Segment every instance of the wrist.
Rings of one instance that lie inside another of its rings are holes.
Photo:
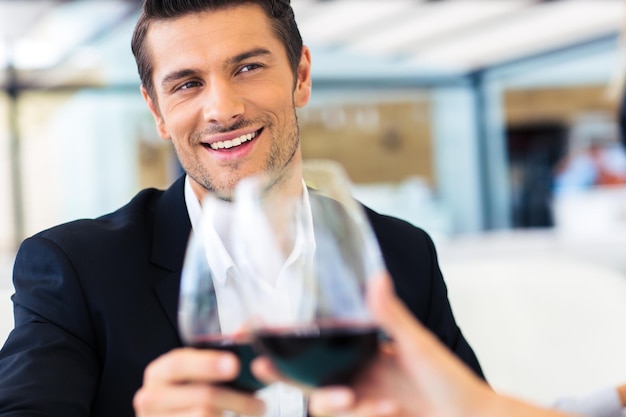
[[[513,411],[516,407],[516,400],[504,395],[497,395],[494,391],[493,395],[490,395],[488,399],[481,408],[476,416],[491,417],[495,417],[506,416],[513,417],[515,413]]]
[[[499,395],[489,387],[485,386],[485,389],[482,389],[473,395],[474,400],[471,407],[465,410],[461,417],[495,417],[508,416],[510,409],[509,403],[511,399],[503,395]]]
[[[491,399],[485,402],[485,406],[480,409],[478,413],[473,413],[471,417],[500,417],[504,416],[511,417],[526,417],[530,416],[537,417],[567,417],[566,415],[557,411],[541,408],[529,403],[510,397],[502,395],[498,395],[494,393]]]

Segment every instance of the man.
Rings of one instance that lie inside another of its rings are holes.
[[[288,0],[146,0],[132,40],[142,85],[141,91],[154,117],[159,135],[172,142],[186,174],[165,191],[144,190],[118,211],[94,220],[82,220],[49,229],[26,240],[19,249],[14,270],[14,306],[16,325],[0,354],[0,416],[133,416],[133,398],[137,415],[221,415],[226,411],[246,415],[284,415],[292,417],[284,397],[292,407],[298,395],[277,386],[266,401],[214,384],[234,377],[239,365],[234,356],[223,352],[182,348],[176,323],[176,314],[180,275],[187,239],[200,210],[199,201],[207,190],[228,196],[241,178],[264,171],[276,172],[274,183],[282,187],[301,187],[301,157],[295,108],[308,104],[311,88],[311,59],[309,49],[303,46]],[[380,244],[387,267],[403,302],[442,342],[481,377],[477,359],[454,322],[432,242],[424,232],[407,224],[369,211],[369,217]]]

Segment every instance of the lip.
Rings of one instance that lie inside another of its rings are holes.
[[[222,134],[212,135],[209,139],[202,142],[203,146],[213,157],[223,161],[227,161],[239,159],[246,157],[252,150],[259,137],[263,134],[264,128],[254,130],[247,129],[245,130],[239,130]],[[211,144],[224,141],[229,141],[247,134],[257,134],[254,138],[234,147],[228,148],[212,149]]]
[[[229,141],[233,139],[247,134],[260,133],[262,128],[258,129],[253,129],[239,130],[225,133],[221,134],[217,134],[213,135],[207,140],[201,142],[206,145],[210,145],[217,142]]]

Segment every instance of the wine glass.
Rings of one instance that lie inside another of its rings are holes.
[[[309,386],[349,384],[355,376],[378,352],[378,330],[366,306],[365,295],[367,280],[385,269],[379,246],[362,206],[350,196],[350,183],[342,167],[335,161],[303,161],[303,178],[305,186],[294,197],[273,186],[266,175],[243,179],[235,190],[235,210],[237,221],[233,228],[234,256],[245,280],[240,292],[250,315],[256,348],[270,359],[279,372],[291,379]]]
[[[237,356],[241,364],[239,375],[233,380],[221,384],[250,394],[266,386],[252,375],[249,364],[257,355],[252,347],[250,334],[247,330],[246,319],[246,311],[237,298],[237,294],[228,288],[232,268],[227,267],[229,256],[223,240],[212,225],[212,218],[230,209],[229,203],[220,200],[212,195],[208,195],[202,202],[202,216],[198,226],[191,233],[186,251],[181,277],[178,314],[179,331],[184,344],[197,348],[221,350],[230,351]]]

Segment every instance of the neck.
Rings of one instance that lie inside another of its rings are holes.
[[[269,171],[262,173],[267,176],[261,180],[265,182],[265,198],[277,199],[289,196],[295,197],[302,195],[303,190],[302,177],[302,162],[299,153],[290,163],[279,171]],[[202,203],[204,197],[208,191],[205,187],[190,178],[192,189],[198,200]],[[232,200],[234,190],[230,190],[228,194],[213,192],[218,198],[228,201]]]
[[[293,197],[300,196],[303,190],[302,177],[302,160],[298,157],[279,172],[271,173],[268,179],[267,196],[270,198],[276,197],[277,198]]]

